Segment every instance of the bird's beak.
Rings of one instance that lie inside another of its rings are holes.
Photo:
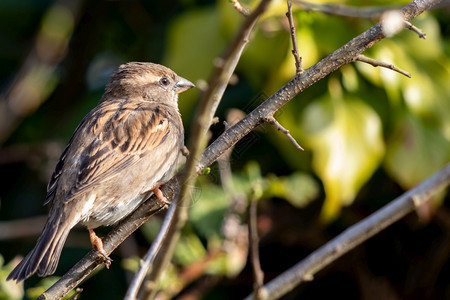
[[[175,93],[179,94],[195,86],[193,83],[186,79],[181,77],[179,77],[179,81],[175,84],[174,89]]]

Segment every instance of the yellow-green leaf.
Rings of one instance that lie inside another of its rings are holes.
[[[370,106],[358,99],[348,100],[326,98],[311,104],[305,109],[302,128],[303,128],[308,149],[313,151],[313,168],[323,182],[326,194],[326,198],[322,212],[322,220],[328,221],[336,217],[342,206],[351,204],[362,185],[366,182],[378,166],[384,154],[384,145],[382,137],[382,125],[378,116]]]

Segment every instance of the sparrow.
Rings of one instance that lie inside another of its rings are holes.
[[[159,187],[170,179],[176,167],[184,142],[184,129],[178,107],[178,94],[195,86],[189,81],[179,76],[169,68],[158,64],[139,62],[131,62],[120,66],[112,76],[98,105],[86,115],[74,132],[57,165],[47,187],[47,194],[44,204],[51,204],[47,220],[42,232],[34,248],[12,271],[6,279],[18,282],[26,279],[35,273],[42,277],[50,275],[55,272],[63,246],[71,229],[79,223],[87,227],[92,245],[101,253],[110,264],[110,260],[103,248],[102,240],[93,231],[96,227],[113,225],[134,211],[140,204],[154,193],[162,203],[166,200]]]

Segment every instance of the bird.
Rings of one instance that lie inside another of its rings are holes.
[[[38,276],[43,277],[53,274],[56,270],[63,246],[71,229],[79,223],[87,227],[92,245],[104,257],[107,267],[111,261],[104,251],[102,241],[93,230],[98,227],[114,225],[132,212],[145,200],[154,193],[161,202],[167,201],[159,187],[170,179],[177,167],[179,157],[184,144],[184,129],[178,106],[178,95],[194,86],[194,84],[163,65],[147,62],[130,62],[119,66],[112,75],[98,104],[82,120],[76,129],[61,156],[49,181],[44,205],[51,205],[46,223],[34,247],[12,271],[7,278],[18,283],[28,278],[37,272]]]

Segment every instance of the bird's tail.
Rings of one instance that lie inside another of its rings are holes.
[[[44,277],[52,274],[55,272],[63,246],[72,227],[70,224],[66,224],[59,218],[55,219],[48,219],[46,224],[35,246],[32,250],[12,271],[8,276],[6,280],[15,280],[17,283],[28,278],[37,272],[39,276]]]

